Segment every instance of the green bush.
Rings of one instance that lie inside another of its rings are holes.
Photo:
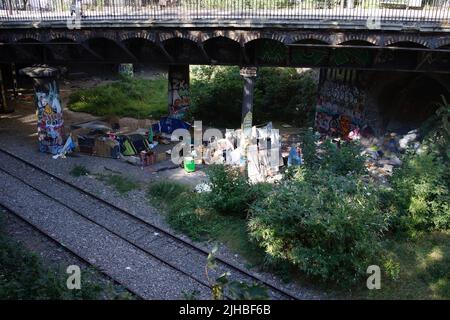
[[[358,144],[351,142],[342,142],[339,147],[329,139],[327,139],[320,144],[318,138],[314,133],[312,129],[308,129],[302,136],[302,144],[301,142],[304,164],[311,172],[320,168],[331,172],[337,175],[346,175],[350,173],[360,175],[366,173],[365,160],[366,160],[361,154],[361,148]]]
[[[195,240],[217,240],[228,245],[228,246],[247,258],[249,263],[254,264],[260,264],[264,256],[262,250],[254,244],[249,241],[246,221],[242,217],[218,214],[210,205],[210,195],[207,193],[193,193],[190,188],[182,184],[174,182],[154,182],[149,189],[149,194],[150,198],[153,203],[162,204],[167,220],[171,227]],[[255,186],[255,192],[266,192],[268,187],[266,184]]]
[[[190,188],[185,185],[168,181],[162,181],[151,184],[149,187],[149,193],[153,198],[158,200],[163,199],[170,202],[175,201],[177,197],[184,193],[189,192]]]
[[[238,169],[221,165],[213,165],[208,167],[207,172],[212,192],[208,193],[209,202],[209,206],[221,214],[239,216],[245,218],[250,204],[254,199],[252,188],[246,176],[239,171]]]
[[[290,180],[265,197],[258,200],[252,205],[248,224],[251,238],[263,248],[270,259],[288,261],[307,274],[326,280],[332,280],[338,282],[349,282],[354,281],[364,275],[367,267],[376,261],[380,237],[387,227],[388,216],[379,210],[379,199],[375,189],[363,183],[356,176],[337,176],[331,172],[320,169],[307,174],[308,179]]]
[[[421,135],[425,137],[425,142],[429,144],[432,148],[438,152],[448,161],[450,157],[450,105],[444,97],[442,97],[442,102],[437,105],[437,109],[434,115],[432,116],[424,122],[420,129]]]
[[[404,162],[401,168],[395,170],[393,175],[390,180],[394,192],[392,194],[393,201],[399,213],[398,223],[401,229],[414,233],[417,232],[435,230],[446,230],[450,228],[450,196],[449,192],[450,188],[450,172],[448,162],[443,159],[437,152],[430,151],[417,154],[409,154],[404,158]]]
[[[280,121],[287,122],[297,125],[304,125],[312,122],[314,114],[314,103],[317,86],[310,73],[298,74],[295,69],[287,68],[259,68],[254,95],[254,113],[253,118],[256,123],[261,123],[269,121]],[[191,96],[192,107],[191,113],[194,118],[205,122],[210,125],[229,127],[240,127],[243,90],[243,81],[239,73],[239,67],[217,67],[203,66],[194,68],[192,73]]]
[[[66,286],[66,276],[65,272],[50,268],[44,267],[40,258],[34,254],[30,253],[21,247],[0,235],[0,300],[9,299],[15,300],[20,299],[98,299],[103,287],[90,280],[88,276],[83,283],[83,290],[68,290]]]
[[[338,175],[345,175],[349,173],[362,174],[366,172],[365,163],[365,158],[361,154],[361,149],[357,144],[349,142],[343,143],[339,148],[329,140],[326,140],[323,147],[325,152],[323,154],[321,160],[321,167]]]

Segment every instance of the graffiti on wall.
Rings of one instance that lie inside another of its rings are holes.
[[[170,117],[181,119],[185,116],[190,106],[189,81],[189,66],[186,73],[186,66],[172,68],[169,72],[169,113]]]
[[[36,89],[36,98],[38,121],[38,132],[39,148],[41,152],[48,152],[54,154],[58,154],[64,144],[63,138],[64,136],[62,111],[57,84],[55,80],[52,80],[45,89]]]
[[[134,73],[133,64],[129,63],[121,63],[123,64],[119,64],[118,70],[119,74],[125,76],[129,77],[133,77]]]
[[[372,55],[368,50],[360,49],[353,49],[341,48],[337,49],[323,48],[299,47],[291,47],[291,65],[298,66],[324,66],[326,65],[338,67],[345,66],[350,66],[365,67],[369,66],[372,59]]]
[[[315,125],[318,131],[325,134],[347,138],[352,131],[359,131],[362,135],[367,135],[373,132],[372,128],[365,123],[365,113],[366,95],[364,89],[352,84],[347,84],[342,82],[325,80],[320,88],[316,112]]]

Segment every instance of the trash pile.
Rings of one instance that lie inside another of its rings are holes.
[[[284,165],[279,130],[273,129],[271,121],[266,124],[252,127],[251,132],[245,140],[242,129],[227,129],[223,138],[219,139],[215,137],[211,138],[199,148],[193,147],[192,157],[199,163],[204,163],[208,165],[215,164],[222,164],[237,167],[243,167],[247,164],[247,171],[250,182],[254,183],[261,182],[273,182],[281,180],[280,167]]]
[[[421,137],[418,130],[413,130],[404,135],[400,135],[396,133],[387,133],[381,137],[377,137],[361,138],[361,143],[364,147],[363,155],[364,155],[368,158],[367,165],[369,172],[373,175],[379,177],[382,181],[386,181],[386,177],[392,174],[394,167],[398,167],[402,165],[402,162],[398,156],[403,153],[408,149],[413,149],[416,151],[420,151],[421,147]]]
[[[281,180],[280,166],[302,165],[301,147],[290,140],[282,142],[278,129],[273,129],[272,123],[254,126],[244,136],[242,129],[227,129],[223,132],[217,129],[209,129],[203,130],[201,126],[192,125],[179,119],[168,117],[163,117],[157,122],[149,120],[134,120],[135,124],[125,123],[123,119],[99,120],[76,124],[71,126],[70,142],[76,152],[94,156],[118,159],[137,166],[146,167],[161,163],[166,161],[165,168],[162,164],[157,171],[182,167],[188,173],[196,171],[196,167],[204,165],[220,164],[242,168],[246,167],[249,179],[252,183],[263,182],[273,182]],[[184,129],[185,135],[172,134],[178,129]]]
[[[170,154],[164,146],[170,145],[172,132],[177,129],[181,128],[189,130],[191,126],[187,123],[181,120],[167,117],[162,117],[158,122],[149,124],[148,121],[144,121],[147,125],[147,129],[141,128],[135,128],[131,131],[129,127],[122,128],[119,121],[111,123],[103,121],[93,121],[72,125],[72,131],[71,135],[76,146],[75,151],[85,154],[94,156],[105,157],[123,160],[134,165],[147,166],[167,160],[167,156]]]

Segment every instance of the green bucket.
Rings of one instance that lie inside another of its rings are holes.
[[[195,162],[193,157],[185,157],[183,160],[184,164],[184,168],[186,172],[194,172],[195,170]]]

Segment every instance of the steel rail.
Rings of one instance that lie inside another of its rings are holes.
[[[207,257],[210,253],[208,251],[187,240],[183,239],[169,231],[147,221],[133,214],[128,211],[113,204],[96,195],[81,188],[61,178],[26,160],[4,149],[0,148],[0,152],[1,152],[35,169],[72,188],[115,210],[116,210],[135,220],[156,230],[174,240],[194,250],[203,254]],[[258,282],[271,289],[272,291],[277,292],[291,299],[295,300],[299,299],[295,295],[282,288],[280,288],[251,272],[245,270],[231,262],[227,261],[220,257],[215,257],[217,261],[223,265],[240,273]],[[196,281],[211,288],[204,280],[196,279]],[[133,245],[138,247],[140,250],[149,251],[144,248],[141,248],[139,245],[133,244]],[[63,205],[73,211],[74,209],[61,202],[62,206]],[[45,194],[41,190],[37,190],[34,186],[29,186],[41,193]],[[120,237],[129,242],[130,241],[119,235]],[[188,276],[192,277],[193,276],[183,271]],[[84,216],[83,214],[77,212],[77,214]],[[52,200],[59,202],[56,198]],[[154,256],[159,260],[161,260],[161,258]],[[171,267],[178,269],[175,265]],[[112,229],[110,232],[115,233]],[[106,229],[108,227],[101,226]],[[86,219],[92,220],[91,219],[86,217]],[[4,171],[1,167],[0,170]],[[20,180],[22,178],[16,178]],[[28,185],[25,181],[24,183]],[[94,223],[99,224],[94,221]]]

